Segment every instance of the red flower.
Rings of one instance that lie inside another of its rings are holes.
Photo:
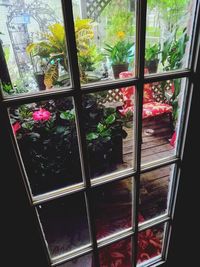
[[[34,112],[32,116],[33,116],[33,120],[36,121],[48,121],[50,119],[51,115],[52,114],[48,111],[44,109],[40,108],[39,110]]]
[[[21,126],[19,122],[17,122],[13,124],[12,127],[14,134],[16,135],[18,130],[22,127]]]
[[[170,141],[171,146],[175,147],[176,141],[176,132],[174,132]]]

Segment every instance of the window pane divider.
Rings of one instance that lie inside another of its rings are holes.
[[[177,69],[179,70],[168,71],[163,73],[149,74],[145,75],[144,78],[144,83],[148,83],[162,81],[175,79],[179,78],[190,77],[192,75],[192,71],[189,69],[183,69],[181,70]]]
[[[102,176],[91,180],[91,186],[94,187],[100,186],[105,184],[113,182],[118,181],[134,176],[136,173],[136,171],[131,169],[129,170],[130,169],[126,170],[115,173],[108,175]]]
[[[144,222],[138,225],[138,232],[140,232],[148,229],[160,224],[167,222],[171,220],[170,216],[167,214],[163,214],[165,215],[161,215],[150,220]]]
[[[56,265],[61,264],[74,259],[78,257],[80,257],[88,254],[92,252],[93,250],[91,244],[87,244],[89,245],[86,245],[76,250],[74,250],[70,252],[61,254],[62,255],[57,256],[52,258],[52,262],[51,266],[58,266]]]
[[[149,260],[147,261],[149,262],[144,263],[146,262],[142,262],[142,263],[137,265],[137,267],[154,267],[159,266],[165,263],[164,259],[163,261],[161,256],[157,256]]]
[[[140,79],[136,88],[135,109],[134,114],[135,112],[135,156],[136,154],[135,160],[135,164],[137,173],[135,177],[135,185],[133,188],[135,197],[133,197],[133,214],[132,223],[135,228],[135,234],[133,238],[132,253],[132,263],[133,267],[136,267],[137,263],[138,237],[138,229],[139,231],[138,222],[139,203],[140,181],[141,156],[142,131],[142,122],[143,94],[144,72],[144,65],[145,57],[144,59],[145,45],[146,19],[147,7],[147,0],[138,0],[136,6],[136,53],[136,76]]]
[[[155,161],[151,163],[145,164],[141,166],[141,170],[140,172],[141,174],[144,173],[154,170],[159,168],[164,167],[168,165],[175,164],[173,163],[178,163],[180,162],[180,158],[179,158],[175,156],[173,156],[157,161]]]
[[[74,96],[76,93],[76,92],[72,87],[71,89],[69,88],[65,90],[63,87],[62,89],[58,89],[54,90],[55,89],[50,90],[47,92],[41,92],[24,95],[25,94],[18,95],[20,96],[7,97],[2,100],[3,104],[7,106],[11,106],[25,104],[32,103],[34,100],[35,102],[40,101],[49,100],[50,98],[54,98],[54,99],[62,97]]]
[[[82,86],[82,93],[87,93],[100,91],[110,90],[122,87],[126,87],[136,85],[138,81],[138,78],[136,77],[132,77],[134,78],[125,79],[121,79],[110,81],[106,83],[101,82],[99,83],[92,83],[85,85]]]
[[[102,248],[117,242],[121,240],[123,240],[129,237],[133,236],[134,233],[132,228],[131,227],[129,228],[124,230],[111,236],[106,237],[101,240],[98,240],[98,248]]]
[[[92,244],[93,249],[94,263],[96,267],[100,267],[96,236],[96,230],[94,214],[92,199],[91,185],[89,169],[87,158],[88,158],[87,151],[87,147],[84,128],[84,123],[82,117],[83,111],[82,102],[82,98],[80,81],[80,77],[78,61],[75,32],[74,29],[74,23],[72,1],[62,0],[62,7],[63,11],[66,41],[67,43],[69,59],[69,62],[71,74],[71,81],[72,85],[78,93],[74,97],[74,102],[76,117],[77,134],[80,156],[82,173],[84,182],[86,187],[85,196],[86,206],[88,218],[88,222],[90,237]]]
[[[73,97],[78,93],[75,87],[69,88],[71,87],[62,87],[62,89],[53,89],[46,92],[40,92],[29,94],[23,94],[16,96],[2,98],[2,103],[7,106],[11,106],[30,103],[34,101],[42,101],[47,100],[51,98],[57,99],[56,98],[72,96]],[[127,79],[115,81],[112,81],[108,83],[95,83],[83,86],[80,94],[85,95],[83,94],[91,93],[108,90],[116,89],[121,87],[136,86],[140,83],[140,79],[136,77],[133,79]],[[192,75],[192,71],[188,69],[183,70],[175,70],[170,72],[153,74],[147,75],[144,76],[144,83],[149,83],[159,81],[174,79],[178,78],[191,77]],[[79,86],[80,88],[80,83]]]
[[[33,196],[33,205],[38,205],[46,202],[52,200],[69,195],[80,192],[84,192],[85,191],[85,187],[83,183],[79,183],[71,186],[67,186],[63,188],[50,192],[35,196]]]

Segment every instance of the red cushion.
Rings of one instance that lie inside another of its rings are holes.
[[[172,106],[167,104],[156,102],[152,102],[144,104],[143,105],[143,118],[147,118],[152,117],[163,114],[167,113],[171,113],[172,111]]]
[[[152,91],[151,84],[144,84],[144,88],[143,99],[143,104],[148,103],[154,101]]]

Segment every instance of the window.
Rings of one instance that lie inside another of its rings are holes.
[[[110,266],[114,264],[120,267],[150,266],[159,265],[166,261],[178,185],[180,175],[187,121],[193,85],[193,73],[195,69],[195,53],[198,28],[199,2],[194,0],[160,2],[151,0],[96,1],[88,0],[57,1],[47,0],[42,2],[27,0],[17,3],[1,4],[0,10],[5,20],[0,22],[2,31],[0,53],[1,109],[7,120],[7,129],[11,136],[29,199],[34,210],[45,246],[49,266],[70,267]]]

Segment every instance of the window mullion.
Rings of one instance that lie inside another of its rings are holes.
[[[82,97],[80,79],[80,74],[79,70],[77,53],[75,32],[74,29],[74,25],[73,12],[72,1],[62,0],[62,4],[64,20],[64,24],[66,33],[66,39],[69,57],[69,62],[71,74],[71,78],[72,86],[77,92],[74,97],[74,103],[76,115],[76,121],[78,141],[80,154],[82,174],[83,174],[83,179],[86,187],[85,196],[87,212],[89,227],[90,235],[92,243],[93,251],[95,266],[100,267],[98,252],[97,245],[96,233],[95,220],[93,212],[92,197],[92,191],[90,178],[89,173],[89,168],[87,160],[87,147],[84,128],[84,122],[82,116],[83,116]]]
[[[135,163],[136,169],[135,184],[134,188],[135,196],[133,199],[133,208],[134,206],[133,215],[133,224],[135,228],[135,234],[133,238],[133,251],[132,249],[133,257],[133,266],[135,267],[137,264],[137,256],[138,224],[139,200],[140,180],[141,158],[142,129],[142,114],[143,94],[144,72],[145,43],[146,21],[147,4],[147,0],[138,0],[136,8],[136,62],[135,69],[136,75],[139,79],[138,84],[136,88],[135,103],[135,108],[134,112],[135,116],[134,121],[135,119]]]

